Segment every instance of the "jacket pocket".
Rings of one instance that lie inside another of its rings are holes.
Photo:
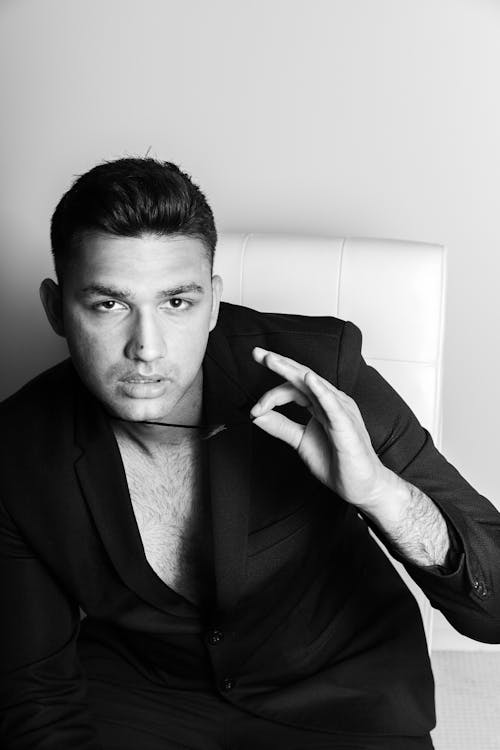
[[[291,513],[261,529],[250,533],[248,539],[248,557],[251,557],[259,553],[284,541],[295,534],[309,524],[312,519],[310,503],[305,503]]]

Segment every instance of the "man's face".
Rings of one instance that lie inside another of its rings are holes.
[[[222,287],[220,277],[213,276],[203,243],[196,238],[147,236],[132,238],[93,233],[83,238],[66,266],[62,283],[62,333],[66,337],[73,363],[82,380],[112,415],[128,420],[188,422],[200,413],[202,363],[209,333],[216,324]]]

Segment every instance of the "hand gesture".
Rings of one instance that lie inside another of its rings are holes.
[[[302,364],[276,353],[257,347],[252,352],[254,359],[282,377],[285,382],[268,391],[259,399],[251,410],[256,425],[271,435],[284,441],[294,448],[315,477],[348,502],[363,509],[368,509],[381,498],[390,480],[390,470],[382,464],[375,452],[356,402],[346,394]],[[306,426],[294,422],[272,409],[291,402],[295,402],[309,411],[311,417]]]

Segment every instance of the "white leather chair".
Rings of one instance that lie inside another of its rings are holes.
[[[362,354],[367,363],[375,367],[405,400],[440,448],[442,419],[441,400],[442,362],[446,283],[446,249],[441,245],[394,240],[359,238],[332,238],[275,234],[221,233],[215,255],[214,272],[222,276],[224,283],[223,300],[269,312],[296,313],[306,315],[330,315],[354,322],[363,332]],[[390,558],[418,601],[422,614],[429,650],[432,636],[432,609],[427,599],[399,563]]]

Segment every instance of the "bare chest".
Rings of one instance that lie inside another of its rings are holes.
[[[170,446],[153,458],[146,457],[132,445],[122,439],[118,439],[134,513],[148,563],[165,584],[195,604],[201,603],[207,595],[210,583],[212,539],[207,481],[206,460],[201,442],[188,442]]]

